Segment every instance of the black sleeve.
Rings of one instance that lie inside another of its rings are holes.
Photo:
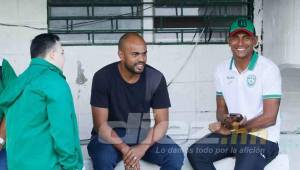
[[[168,108],[171,106],[168,91],[166,81],[164,76],[163,76],[158,87],[153,96],[151,100],[151,106],[153,109],[157,109]]]
[[[90,103],[92,106],[104,108],[108,108],[108,97],[108,82],[104,73],[100,71],[99,71],[95,73],[93,79],[91,93]]]

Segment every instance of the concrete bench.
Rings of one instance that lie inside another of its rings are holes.
[[[266,166],[265,170],[289,170],[289,162],[288,155],[284,154],[279,154],[273,161]],[[215,166],[217,170],[234,170],[235,160],[234,158],[227,158],[222,160],[221,160],[214,163]],[[143,161],[141,161],[141,169],[144,170],[159,170],[159,168],[157,165],[151,164],[147,162]],[[92,165],[92,163],[89,158],[84,161],[85,166],[85,170],[93,170]],[[192,170],[192,168],[188,161],[186,157],[185,158],[184,163],[183,170]],[[119,163],[115,169],[116,170],[124,170],[124,166],[122,162],[120,163]]]
[[[183,150],[185,154],[184,164],[182,168],[184,170],[193,170],[186,156],[186,152],[188,147],[190,146],[205,135],[209,133],[208,126],[209,122],[213,122],[211,121],[194,122],[188,125],[185,123],[180,121],[174,122],[170,122],[170,126],[168,132],[168,133]],[[289,159],[287,154],[279,154],[273,161],[266,166],[265,170],[289,170]],[[234,158],[228,158],[215,162],[214,164],[217,170],[234,170],[235,160]],[[158,166],[141,160],[141,170],[159,170]],[[93,170],[92,165],[90,158],[85,153],[85,170]],[[115,170],[125,170],[124,165],[121,161],[116,167]]]

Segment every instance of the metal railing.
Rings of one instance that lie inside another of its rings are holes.
[[[138,32],[142,35],[151,34],[153,38],[150,40],[145,40],[150,44],[192,44],[196,41],[200,44],[223,44],[227,42],[228,25],[237,17],[246,17],[253,20],[253,0],[156,0],[150,3],[139,0],[48,0],[48,32],[59,34],[64,45],[113,45],[117,43],[121,35],[127,32]],[[199,33],[204,29],[204,36],[194,39],[195,34]]]

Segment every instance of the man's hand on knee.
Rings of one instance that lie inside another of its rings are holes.
[[[125,170],[141,170],[140,165],[140,161],[137,161],[135,165],[129,166],[131,165],[125,165]]]
[[[124,164],[127,166],[139,168],[139,160],[141,160],[141,159],[144,155],[148,148],[147,146],[143,145],[137,145],[132,147],[131,147],[129,151],[127,152],[123,158]]]

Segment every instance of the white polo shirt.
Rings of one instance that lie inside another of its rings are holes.
[[[272,99],[276,98],[280,99],[282,94],[281,87],[281,77],[280,72],[277,66],[270,60],[264,57],[257,54],[255,51],[249,63],[248,68],[241,73],[239,73],[234,63],[233,57],[217,67],[215,74],[215,79],[216,91],[217,95],[221,95],[224,97],[229,113],[240,113],[246,116],[248,121],[249,120],[256,117],[262,114],[263,110],[263,100]],[[276,124],[265,129],[263,129],[257,132],[251,133],[252,134],[271,141],[275,142],[279,142],[280,126],[280,113],[278,113],[277,118]]]

